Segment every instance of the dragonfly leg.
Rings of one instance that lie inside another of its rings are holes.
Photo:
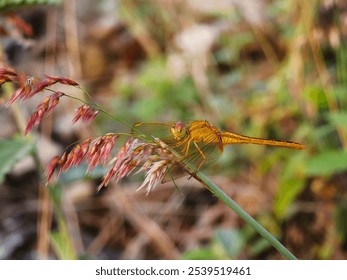
[[[206,157],[205,155],[195,141],[194,144],[196,148],[202,157],[202,161],[200,162],[198,167],[195,172],[199,170],[203,165],[206,161]]]
[[[200,154],[202,158],[202,160],[199,164],[197,168],[192,172],[194,173],[191,173],[189,178],[188,179],[188,180],[195,175],[197,171],[201,168],[206,161],[206,158],[204,154],[200,148],[197,144],[196,142],[193,142],[195,147],[196,147],[197,150]]]
[[[182,151],[184,155],[184,157],[188,156],[189,151],[189,147],[191,143],[191,141],[190,139]]]

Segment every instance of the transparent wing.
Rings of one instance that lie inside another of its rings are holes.
[[[171,128],[174,124],[174,122],[161,123],[159,122],[143,122],[141,123],[137,123],[133,125],[132,133],[135,137],[140,138],[142,138],[148,141],[154,141],[154,138],[158,138],[165,143],[169,145],[175,143],[174,139],[170,130]]]
[[[188,154],[186,156],[180,155],[180,163],[175,164],[169,169],[168,173],[161,182],[163,183],[177,179],[187,175],[187,173],[184,168],[185,167],[189,169],[192,174],[198,171],[202,168],[204,168],[216,161],[220,156],[222,152],[216,144],[212,143],[208,144],[202,142],[196,143],[199,147],[199,151],[195,145],[196,144],[190,145]]]
[[[223,147],[217,143],[213,142],[209,143],[203,142],[191,142],[189,148],[187,155],[182,155],[181,163],[186,164],[189,169],[194,172],[198,171],[198,170],[211,164],[217,160],[221,155],[223,151]]]
[[[150,122],[137,123],[133,127],[132,132],[136,138],[144,138],[148,141],[154,141],[154,137],[158,138],[166,144],[178,154],[180,163],[172,168],[171,176],[175,179],[183,176],[185,173],[180,171],[180,164],[185,166],[193,172],[197,172],[200,168],[205,167],[217,160],[223,151],[223,144],[220,139],[216,134],[216,132],[206,125],[204,121],[199,122],[193,122],[188,126],[190,134],[184,141],[179,141],[175,140],[171,132],[171,129],[175,122],[162,123]]]
[[[193,172],[195,172],[201,168],[207,166],[217,160],[223,151],[223,143],[222,143],[219,130],[214,127],[206,121],[199,120],[197,121],[193,121],[188,124],[188,128],[190,136],[190,140],[186,144],[186,153],[181,154],[183,157],[185,163],[193,169]]]

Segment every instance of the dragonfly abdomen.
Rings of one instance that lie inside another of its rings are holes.
[[[272,140],[259,138],[250,137],[236,134],[229,132],[222,132],[221,135],[223,145],[240,144],[253,144],[264,145],[273,146],[284,147],[288,148],[301,150],[306,148],[305,146],[295,142],[285,141]]]

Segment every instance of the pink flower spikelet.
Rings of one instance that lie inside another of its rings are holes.
[[[97,110],[92,109],[90,106],[86,105],[83,105],[78,108],[76,113],[73,119],[72,123],[74,123],[81,119],[82,121],[87,123],[91,123],[99,113],[99,111]]]
[[[25,81],[21,83],[21,87],[17,89],[15,93],[13,94],[8,102],[7,106],[11,105],[14,102],[18,99],[21,100],[29,98],[33,96],[47,88],[57,83],[74,86],[79,86],[77,85],[79,84],[72,80],[66,78],[58,77],[54,77],[46,75],[45,77],[41,78],[36,76],[28,77]]]
[[[27,124],[25,131],[25,136],[31,130],[33,126],[38,126],[42,120],[44,116],[48,114],[50,112],[56,107],[59,102],[59,98],[64,94],[60,92],[57,92],[46,98],[37,106],[36,110],[31,116]]]
[[[89,164],[86,173],[90,172],[96,165],[105,164],[111,165],[109,171],[105,174],[101,183],[98,188],[99,191],[103,186],[107,186],[113,178],[116,182],[129,175],[137,169],[137,173],[144,172],[145,178],[139,189],[146,187],[147,194],[157,186],[163,180],[171,166],[177,163],[177,159],[159,142],[145,142],[135,138],[131,138],[125,143],[111,160],[109,159],[115,143],[120,136],[119,134],[113,134],[109,133],[93,140],[90,138],[75,146],[69,153],[65,153],[60,157],[54,157],[48,166],[46,172],[48,182],[57,168],[59,174],[66,171],[73,166],[79,165],[82,161]]]
[[[98,189],[108,185],[111,179],[115,179],[116,182],[132,173],[137,168],[139,168],[137,172],[143,172],[145,175],[145,179],[143,183],[139,188],[140,189],[146,186],[147,194],[159,184],[163,179],[172,165],[177,163],[177,162],[172,154],[167,152],[164,147],[157,143],[142,142],[141,140],[134,138],[130,138],[123,146],[111,162],[112,167],[104,177],[102,182],[99,186]]]
[[[5,68],[0,68],[0,86],[7,82],[14,81],[16,80],[17,74],[13,71],[9,69]]]

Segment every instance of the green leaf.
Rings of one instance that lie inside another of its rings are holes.
[[[343,126],[347,127],[347,112],[346,112],[340,111],[342,112],[329,112],[327,115],[328,120],[334,125],[337,126]]]
[[[240,231],[235,230],[219,229],[217,230],[216,230],[214,234],[214,238],[215,242],[219,245],[228,256],[233,257],[234,257],[244,248],[245,244],[245,240]]]
[[[71,235],[67,227],[67,226],[64,215],[62,214],[61,209],[57,206],[59,205],[55,205],[56,207],[55,216],[57,223],[57,228],[59,228],[55,231],[51,231],[50,236],[51,243],[54,251],[59,259],[64,260],[73,260],[77,258],[75,248],[74,250],[73,244],[71,240]]]
[[[332,90],[332,94],[336,97],[337,101],[341,102],[341,104],[344,104],[346,100],[346,87],[342,84],[338,85],[335,85]]]
[[[340,172],[347,170],[347,151],[325,151],[311,158],[307,163],[305,174],[309,175],[321,175],[325,176]]]
[[[73,183],[73,182],[85,179],[91,179],[100,178],[104,176],[107,173],[108,169],[104,167],[100,166],[96,166],[90,173],[86,174],[87,169],[87,165],[85,164],[81,164],[81,165],[74,167],[71,168],[65,172],[61,174],[59,178],[59,182],[65,184]]]
[[[347,239],[347,223],[345,222],[347,213],[347,205],[344,203],[339,203],[335,209],[334,215],[337,233],[341,243],[342,245]]]
[[[300,193],[304,187],[304,180],[301,178],[293,178],[285,180],[281,184],[281,186],[279,192],[278,192],[274,201],[274,212],[277,218],[282,219],[288,214],[288,211],[289,207]]]
[[[61,232],[55,231],[56,232],[51,232],[50,236],[51,238],[51,242],[54,250],[56,254],[60,260],[71,260],[76,259],[76,255],[75,255],[73,247],[71,245],[70,240],[65,232]]]
[[[294,156],[290,157],[286,165],[281,174],[280,179],[280,187],[278,191],[274,200],[274,212],[277,218],[282,219],[288,212],[289,207],[304,188],[304,175],[303,177],[304,164],[306,161],[307,154],[303,153],[298,153]]]
[[[304,88],[303,93],[304,98],[309,101],[313,104],[318,108],[324,108],[328,107],[328,105],[325,94],[324,90],[320,87],[322,86],[314,85],[309,85]]]
[[[250,252],[253,256],[257,256],[259,255],[271,247],[271,244],[266,240],[262,238],[260,238],[251,246],[250,251]]]
[[[0,0],[0,11],[3,11],[8,9],[19,8],[23,6],[34,5],[53,4],[59,4],[63,1],[59,0]]]
[[[32,151],[34,147],[34,143],[25,139],[14,139],[10,140],[0,140],[0,183],[2,183],[6,174],[11,170],[15,163],[27,155]]]
[[[206,248],[193,249],[195,250],[188,251],[182,254],[182,259],[189,260],[216,260],[220,259],[210,247],[204,247]]]

